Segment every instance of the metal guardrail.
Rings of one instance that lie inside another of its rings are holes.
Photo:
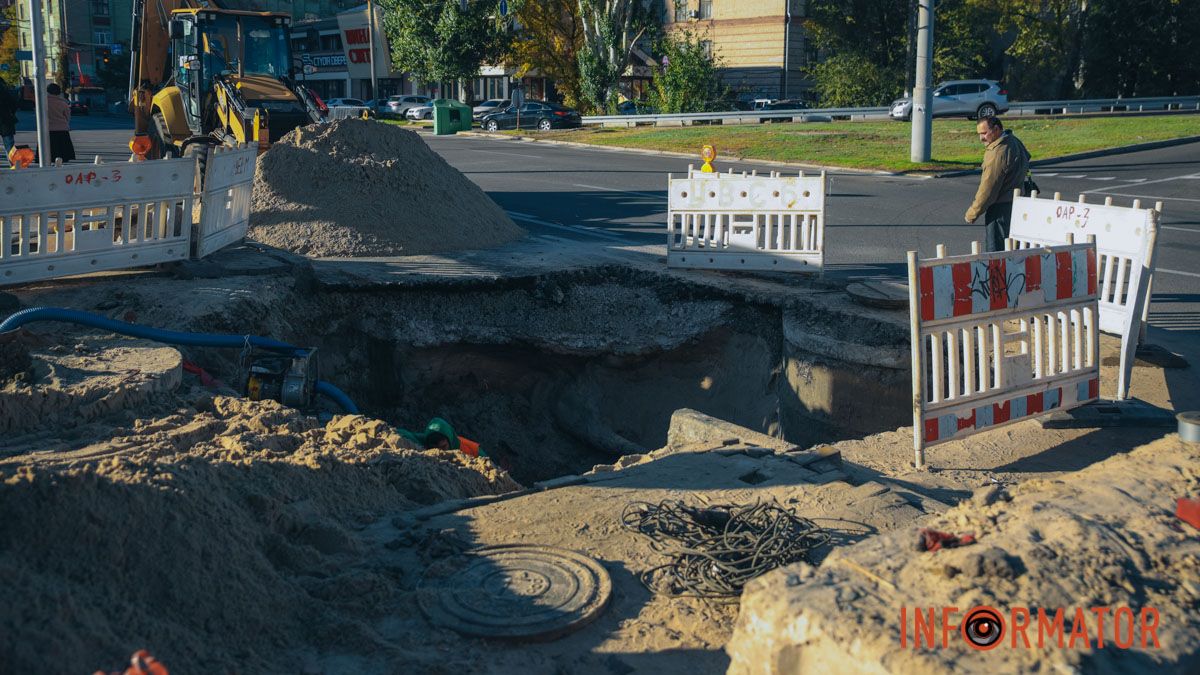
[[[617,126],[633,126],[651,124],[658,126],[683,126],[695,123],[750,124],[772,121],[813,121],[889,119],[890,107],[876,107],[781,110],[726,111],[695,113],[586,116],[581,120],[584,125]],[[1200,110],[1200,95],[1192,96],[1040,101],[1011,103],[1005,115],[1012,116],[1043,114],[1074,114],[1094,112],[1137,112],[1171,110]]]

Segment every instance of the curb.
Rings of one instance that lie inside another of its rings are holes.
[[[615,146],[605,146],[575,142],[550,140],[525,136],[507,136],[497,135],[486,132],[464,131],[456,135],[498,140],[507,140],[531,143],[539,143],[577,148],[581,149],[690,159],[701,161],[698,154],[630,148]],[[932,177],[903,173],[814,164],[755,159],[735,156],[724,156],[725,161],[808,170],[883,176],[919,178],[927,178]]]
[[[1048,166],[1068,162],[1116,155],[1200,142],[1200,135],[1131,145],[1059,156],[1030,162],[1030,167]],[[981,169],[971,169],[934,174],[930,177],[937,178],[949,178],[977,174],[981,173]]]

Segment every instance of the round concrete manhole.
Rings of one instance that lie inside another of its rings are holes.
[[[537,545],[502,545],[489,547],[436,562],[427,569],[418,587],[418,601],[424,613],[434,625],[475,637],[533,640],[551,640],[579,629],[596,618],[607,605],[613,588],[608,573],[596,560],[570,550]]]
[[[904,309],[908,307],[909,301],[909,289],[906,283],[891,281],[868,281],[851,283],[846,287],[846,291],[854,301],[867,306],[886,309]]]

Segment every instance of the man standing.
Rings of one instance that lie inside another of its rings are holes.
[[[977,129],[979,139],[986,147],[983,161],[981,181],[973,202],[965,215],[966,223],[974,223],[981,214],[985,216],[987,251],[1004,251],[1004,241],[1009,236],[1013,194],[1014,190],[1022,187],[1029,168],[1030,155],[1022,143],[1010,132],[1004,130],[1002,122],[997,117],[985,117],[978,120]]]

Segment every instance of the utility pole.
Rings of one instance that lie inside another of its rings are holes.
[[[49,134],[46,104],[46,54],[44,42],[44,29],[41,0],[28,0],[32,40],[31,52],[34,75],[34,94],[38,144],[38,163],[40,167],[49,166],[54,159],[48,157],[50,151]]]
[[[377,88],[376,62],[375,43],[375,15],[372,0],[367,0],[367,4],[369,35],[370,62],[371,76],[371,99],[378,100],[379,96]]]
[[[932,67],[934,14],[934,0],[918,0],[916,75],[912,99],[911,122],[911,140],[910,161],[915,162],[927,162],[931,160],[932,99],[930,84]]]

